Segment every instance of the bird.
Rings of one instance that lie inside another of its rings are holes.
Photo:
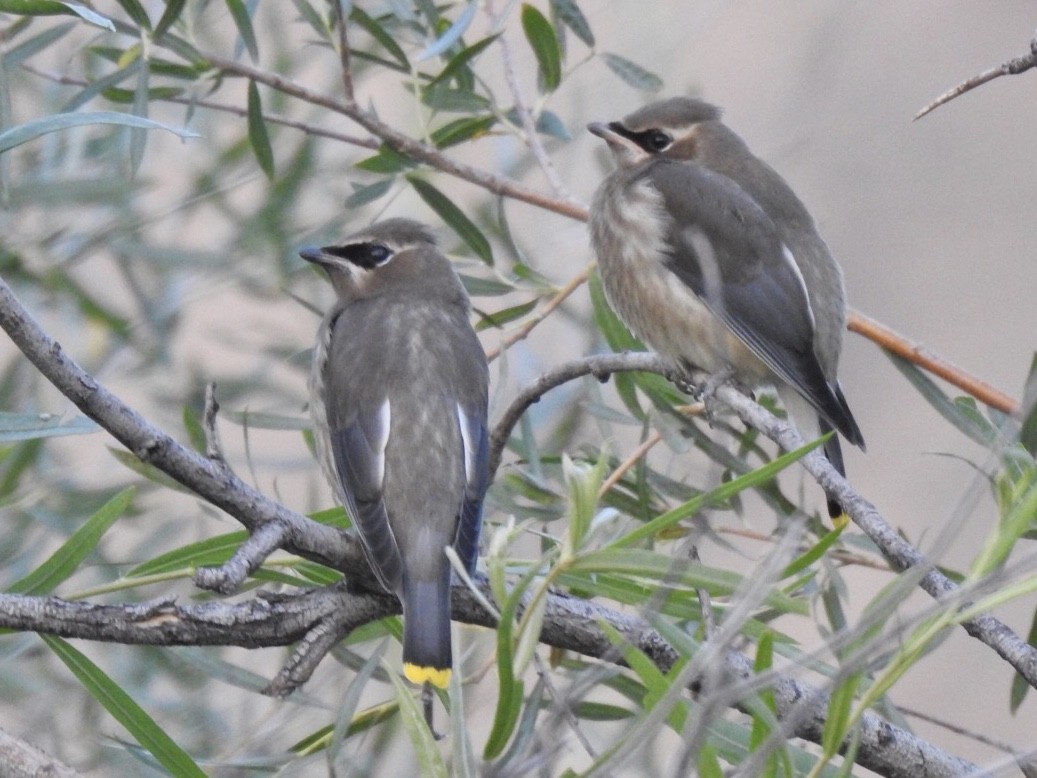
[[[444,548],[451,546],[470,575],[475,571],[488,473],[488,369],[483,349],[470,322],[470,300],[449,259],[438,248],[430,227],[411,219],[391,218],[376,223],[333,246],[301,248],[299,256],[324,270],[338,297],[320,324],[309,382],[310,402],[318,459],[339,500],[347,509],[380,585],[401,599],[403,615],[403,671],[407,680],[425,687],[447,688],[452,670],[450,592],[452,568]]]
[[[715,389],[714,379],[731,379],[746,388],[772,383],[801,432],[810,439],[834,430],[864,451],[865,441],[836,377],[847,313],[842,273],[805,206],[778,172],[753,154],[745,142],[722,122],[720,108],[694,97],[676,97],[646,105],[618,121],[590,123],[587,130],[604,140],[618,165],[597,188],[591,207],[590,230],[605,295],[611,306],[634,334],[689,375],[705,373],[711,377],[701,386]],[[846,473],[837,434],[825,443],[824,452],[841,475]],[[842,506],[828,493],[827,508],[832,519],[844,517]]]

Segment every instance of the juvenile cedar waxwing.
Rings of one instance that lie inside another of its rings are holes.
[[[771,382],[808,439],[834,429],[863,450],[865,441],[840,389],[836,374],[847,314],[842,274],[804,205],[778,173],[752,154],[744,142],[720,121],[719,108],[694,98],[674,98],[646,106],[617,122],[589,124],[588,130],[606,141],[619,166],[598,188],[592,205],[591,234],[607,299],[620,317],[643,342],[684,369],[731,377],[749,387]],[[833,435],[824,449],[839,473],[845,474],[838,438]],[[843,512],[837,502],[828,498],[829,513],[834,519]]]
[[[326,476],[353,520],[369,561],[382,585],[401,599],[404,623],[403,656],[405,677],[415,683],[447,687],[452,667],[450,590],[452,570],[444,549],[451,545],[469,572],[474,573],[488,473],[487,397],[488,371],[484,353],[469,321],[470,305],[465,289],[427,227],[408,219],[390,219],[374,225],[335,246],[304,248],[299,254],[325,270],[339,298],[320,326],[310,380],[310,402],[318,453]]]

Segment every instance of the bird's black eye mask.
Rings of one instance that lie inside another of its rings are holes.
[[[358,243],[339,246],[322,247],[322,252],[332,256],[338,257],[366,270],[370,270],[384,264],[390,260],[394,253],[387,245],[371,242],[369,243]]]
[[[632,141],[645,151],[651,154],[663,152],[673,144],[673,137],[663,130],[652,128],[638,132],[631,131],[618,122],[608,124],[610,130]]]

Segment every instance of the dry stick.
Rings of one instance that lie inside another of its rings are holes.
[[[938,97],[928,104],[914,116],[914,120],[918,120],[940,106],[967,92],[1001,76],[1019,74],[1037,66],[1037,33],[1030,41],[1030,53],[1010,60],[997,67],[989,69],[961,83]]]

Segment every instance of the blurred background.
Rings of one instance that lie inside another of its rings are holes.
[[[599,141],[583,130],[590,120],[613,120],[658,97],[693,93],[724,108],[725,121],[786,178],[810,209],[844,270],[850,305],[1020,399],[1036,345],[1037,149],[1037,73],[1001,78],[912,123],[915,112],[957,82],[1026,52],[1037,21],[1032,2],[748,2],[628,2],[581,0],[600,49],[627,57],[663,80],[655,94],[622,82],[570,35],[566,79],[546,103],[572,137],[546,140],[552,162],[571,197],[586,204],[610,166]],[[125,133],[99,140],[84,133],[45,137],[30,154],[1,156],[5,202],[0,214],[0,271],[71,355],[157,424],[183,437],[183,408],[197,407],[205,381],[217,381],[225,411],[221,426],[230,464],[257,487],[301,512],[330,506],[332,499],[298,430],[305,425],[307,353],[331,289],[296,256],[299,246],[343,236],[384,215],[409,215],[437,224],[436,216],[408,188],[360,206],[349,205],[356,187],[374,180],[351,167],[374,151],[271,127],[276,176],[272,182],[256,167],[241,116],[152,102],[151,117],[202,134],[197,142],[153,131],[132,177]],[[868,452],[847,451],[849,479],[894,526],[942,566],[966,568],[999,516],[987,481],[976,468],[992,466],[990,455],[940,418],[873,343],[847,335],[841,381],[868,443]],[[1032,698],[1014,715],[1007,712],[1010,671],[959,630],[896,686],[893,701],[1022,749],[1033,747],[1037,718]],[[141,674],[155,705],[206,716],[186,726],[212,729],[211,740],[242,738],[242,748],[274,731],[281,748],[292,742],[291,704],[262,702],[246,712],[214,698],[203,653],[85,645],[87,654]],[[0,646],[0,725],[82,765],[106,763],[95,749],[112,725],[77,743],[81,715],[90,702],[56,705],[58,689],[77,696],[75,683],[22,672],[26,656],[41,649],[30,635]],[[117,567],[169,547],[236,529],[236,523],[190,497],[145,493],[93,572],[100,583]],[[112,36],[80,23],[63,41],[25,60],[38,74],[8,62],[3,71],[4,127],[58,111],[79,89],[55,81],[98,66],[72,43],[112,47]],[[561,361],[605,348],[585,324],[591,305],[585,288],[495,366],[494,411],[499,415],[519,385]],[[257,3],[254,16],[262,67],[287,74],[318,92],[341,94],[337,60],[313,35],[293,3]],[[510,200],[502,205],[521,261],[560,286],[592,260],[585,224]],[[130,478],[105,449],[111,442],[102,435],[48,441],[41,471],[87,506]],[[16,579],[54,547],[71,507],[59,490],[24,488],[5,510],[20,532],[4,542],[5,575]],[[419,136],[425,120],[399,81],[357,64],[357,97],[395,127]],[[2,338],[3,399],[18,411],[72,412]],[[546,179],[513,137],[490,138],[457,148],[456,156],[550,192]],[[341,117],[263,90],[264,110],[360,137],[365,134]],[[998,750],[923,721],[911,720],[921,737],[961,756],[980,761],[998,757]],[[536,104],[535,64],[514,11],[506,29],[525,100]],[[192,34],[213,51],[232,52],[236,33],[230,17],[213,4]],[[864,607],[890,577],[884,573],[847,571],[849,613]],[[497,211],[482,190],[438,174],[435,185],[482,217]],[[226,651],[211,661],[240,662],[259,677],[275,673],[283,652]],[[491,281],[496,276],[442,226],[441,238],[463,272]],[[197,689],[189,702],[142,668],[158,660]],[[1029,632],[1034,603],[1025,599],[996,613],[1023,636]],[[533,410],[534,427],[566,411],[575,395],[562,390]],[[720,549],[707,562],[749,565],[764,549],[750,545],[733,554]],[[213,99],[244,107],[245,83],[229,78]],[[498,56],[481,59],[479,73],[505,95]],[[674,453],[655,453],[675,477],[692,469]],[[141,595],[196,592],[183,580]],[[471,27],[477,37],[487,30],[485,7]],[[798,632],[807,649],[821,645],[821,635]],[[96,2],[96,10],[120,18],[116,3]],[[500,343],[500,330],[482,333],[488,349]],[[475,308],[494,310],[497,301],[475,298]],[[156,19],[164,4],[142,3]],[[59,23],[38,19],[34,33]],[[920,593],[904,607],[926,607]],[[383,4],[357,3],[374,15]],[[699,485],[716,478],[695,472]]]

